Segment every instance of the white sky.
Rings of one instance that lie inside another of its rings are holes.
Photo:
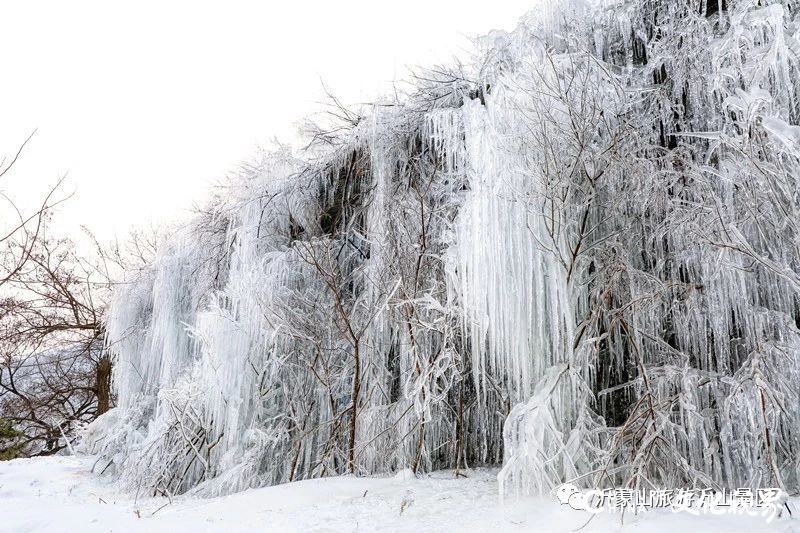
[[[131,226],[172,220],[185,215],[194,202],[201,202],[207,187],[274,138],[292,140],[298,120],[320,110],[321,80],[344,102],[366,101],[388,92],[392,80],[407,77],[407,66],[438,64],[470,48],[470,38],[495,29],[511,29],[536,0],[497,0],[493,2],[454,0],[403,0],[396,2],[349,0],[302,0],[278,2],[76,1],[1,1],[0,154],[11,155],[34,127],[39,129],[14,171],[0,182],[0,191],[10,194],[22,205],[33,203],[62,175],[68,172],[68,190],[76,192],[57,219],[67,233],[84,223],[103,239],[125,234]]]

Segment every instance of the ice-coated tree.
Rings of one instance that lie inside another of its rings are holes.
[[[222,194],[163,246],[154,261],[117,291],[106,325],[120,405],[89,429],[87,446],[107,459],[97,467],[117,474],[130,488],[215,494],[314,476],[498,465],[504,492],[541,492],[563,482],[634,487],[800,487],[797,437],[800,430],[800,197],[800,21],[794,0],[546,1],[511,33],[495,32],[480,40],[473,64],[418,72],[415,90],[401,99],[376,103],[369,113],[338,113],[346,126],[317,129],[309,147],[299,154],[281,147],[237,175]]]

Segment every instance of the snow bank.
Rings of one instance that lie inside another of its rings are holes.
[[[588,515],[557,504],[553,498],[527,498],[501,504],[498,499],[495,472],[483,471],[470,472],[468,478],[454,476],[452,472],[437,472],[419,479],[363,478],[344,477],[309,480],[249,491],[231,496],[199,500],[185,497],[172,499],[122,495],[89,472],[93,457],[48,457],[0,462],[0,531],[7,532],[163,532],[235,532],[268,531],[272,532],[433,531],[517,531],[566,532],[575,530],[586,522]],[[694,516],[665,512],[626,517],[624,530],[643,532],[666,532],[690,529],[698,533],[718,531],[784,531],[789,527],[796,527],[795,520],[784,517],[767,525],[761,517],[737,516]],[[605,532],[620,529],[620,515],[598,515],[583,531]]]

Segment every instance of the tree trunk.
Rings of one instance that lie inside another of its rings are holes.
[[[355,473],[355,454],[357,427],[358,403],[361,383],[360,382],[360,360],[359,345],[357,341],[354,344],[354,373],[352,391],[352,408],[349,432],[348,467],[348,471],[351,475]]]
[[[105,354],[97,364],[96,373],[97,409],[96,415],[99,416],[108,411],[110,407],[111,376],[112,364],[110,358]]]

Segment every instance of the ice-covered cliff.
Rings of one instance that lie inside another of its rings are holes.
[[[307,152],[275,151],[239,176],[193,221],[174,234],[151,266],[117,292],[107,326],[119,406],[95,425],[85,441],[129,487],[173,493],[191,490],[214,494],[309,477],[501,464],[503,490],[533,492],[570,480],[593,485],[662,486],[800,486],[798,454],[800,427],[800,101],[800,21],[795,0],[550,1],[524,18],[513,33],[494,32],[478,43],[475,62],[467,67],[425,71],[408,99],[375,105],[367,118],[353,119],[346,133],[319,135]]]

